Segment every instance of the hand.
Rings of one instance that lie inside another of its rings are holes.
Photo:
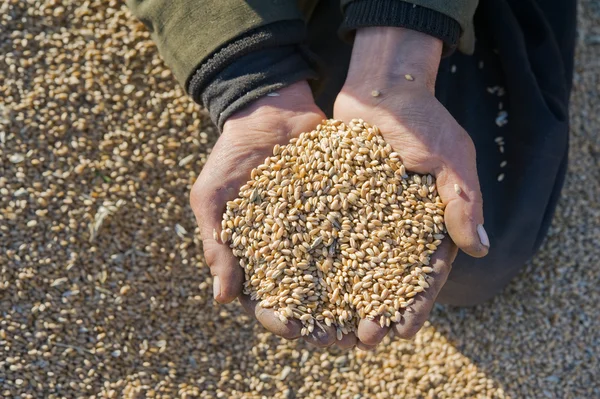
[[[469,136],[434,96],[434,86],[441,55],[442,45],[440,40],[418,32],[399,28],[360,28],[356,36],[347,80],[335,103],[334,118],[348,122],[354,118],[360,118],[379,128],[387,142],[400,154],[407,170],[423,174],[430,173],[436,177],[438,192],[445,205],[445,221],[451,241],[447,237],[432,258],[431,286],[422,295],[418,295],[414,304],[406,310],[402,321],[391,327],[397,336],[408,338],[416,334],[426,320],[438,294],[446,280],[457,251],[456,246],[468,254],[477,257],[485,256],[489,248],[489,242],[483,226],[483,210],[475,160],[475,148]],[[359,348],[369,349],[377,345],[390,329],[380,327],[377,321],[361,320],[358,331]]]
[[[265,96],[228,119],[224,125],[223,131],[212,151],[208,160],[191,191],[190,202],[200,228],[205,258],[213,276],[214,299],[220,303],[228,303],[239,297],[243,307],[271,332],[288,339],[294,339],[300,336],[301,323],[297,320],[291,320],[285,325],[274,315],[273,310],[261,308],[256,302],[241,294],[243,286],[244,276],[243,270],[227,244],[213,238],[213,231],[221,232],[221,221],[227,202],[236,198],[240,187],[250,179],[251,170],[262,163],[271,154],[275,144],[287,144],[291,138],[303,132],[313,130],[325,117],[321,110],[315,105],[310,89],[306,82],[299,82],[278,91],[279,96]],[[330,346],[335,339],[335,331],[315,331],[313,335],[306,337],[307,341],[319,346]]]

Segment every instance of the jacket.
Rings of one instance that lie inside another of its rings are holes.
[[[193,99],[207,107],[214,121],[220,129],[227,117],[257,97],[299,80],[316,78],[317,72],[310,51],[305,45],[307,24],[318,10],[319,0],[126,0],[132,11],[149,29],[161,55],[176,77]],[[444,54],[450,54],[457,46],[461,52],[472,53],[474,47],[473,16],[479,0],[340,0],[339,5],[343,18],[339,31],[346,40],[351,40],[352,32],[358,28],[368,26],[397,26],[417,30],[439,38],[444,42]],[[327,3],[334,0],[320,0]]]

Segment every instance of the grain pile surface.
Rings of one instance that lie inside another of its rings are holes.
[[[486,304],[470,309],[436,306],[430,322],[413,341],[386,341],[374,352],[317,350],[300,341],[285,342],[266,332],[235,304],[220,306],[213,304],[210,271],[205,267],[197,230],[188,203],[188,194],[216,139],[216,132],[196,105],[191,104],[160,60],[145,28],[132,18],[121,2],[106,0],[73,1],[9,0],[0,2],[0,267],[0,396],[8,398],[349,398],[600,398],[600,364],[597,349],[600,345],[599,291],[600,155],[599,2],[586,0],[580,2],[578,50],[571,113],[572,130],[569,174],[549,236],[539,254],[501,295]]]
[[[431,175],[408,174],[397,153],[384,140],[378,129],[359,118],[347,123],[335,120],[324,121],[311,131],[302,133],[284,146],[275,145],[273,155],[251,172],[251,178],[240,190],[238,198],[228,202],[222,221],[221,240],[229,243],[245,272],[244,291],[265,308],[272,308],[283,323],[294,317],[303,323],[301,335],[312,333],[315,327],[335,326],[338,339],[357,330],[360,319],[378,319],[381,327],[402,321],[402,312],[415,301],[414,297],[429,287],[426,276],[434,270],[429,266],[430,258],[445,237],[444,208]]]

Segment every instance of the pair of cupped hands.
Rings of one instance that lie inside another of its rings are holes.
[[[335,102],[333,118],[347,122],[357,117],[379,127],[385,140],[399,153],[408,171],[436,176],[438,192],[445,205],[445,222],[449,235],[431,258],[432,270],[429,288],[415,297],[415,302],[404,311],[401,321],[389,327],[381,327],[377,320],[361,319],[356,333],[345,335],[338,341],[333,326],[326,330],[317,329],[304,340],[321,347],[335,345],[345,348],[373,349],[392,329],[397,337],[408,339],[415,335],[427,319],[438,294],[446,281],[458,248],[472,256],[481,257],[487,255],[489,243],[483,224],[482,201],[476,167],[474,146],[469,136],[434,96],[434,86],[442,50],[442,42],[430,36],[401,28],[363,28],[357,31],[347,79]],[[191,192],[191,205],[200,227],[205,258],[213,276],[214,299],[220,303],[228,303],[238,298],[244,308],[268,330],[287,339],[300,338],[301,323],[297,320],[290,320],[285,324],[276,317],[272,309],[265,309],[242,293],[244,273],[228,245],[214,239],[213,230],[219,231],[226,202],[236,198],[240,187],[249,180],[251,170],[272,154],[273,146],[287,144],[290,139],[313,129],[326,117],[316,105],[307,81],[300,81],[278,91],[279,96],[264,96],[228,119],[224,125],[222,133]]]

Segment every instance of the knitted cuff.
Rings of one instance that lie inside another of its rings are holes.
[[[401,27],[425,33],[444,41],[443,55],[448,56],[456,49],[461,32],[460,24],[452,18],[437,11],[399,0],[357,0],[348,4],[344,10],[344,20],[340,30],[343,37],[349,38],[357,28],[379,26]]]
[[[199,67],[190,79],[187,88],[192,99],[207,108],[214,123],[221,129],[229,116],[258,98],[271,92],[301,80],[316,78],[315,63],[307,48],[300,44],[305,40],[305,27],[303,23],[294,21],[271,24],[249,33],[232,42],[217,52]]]

